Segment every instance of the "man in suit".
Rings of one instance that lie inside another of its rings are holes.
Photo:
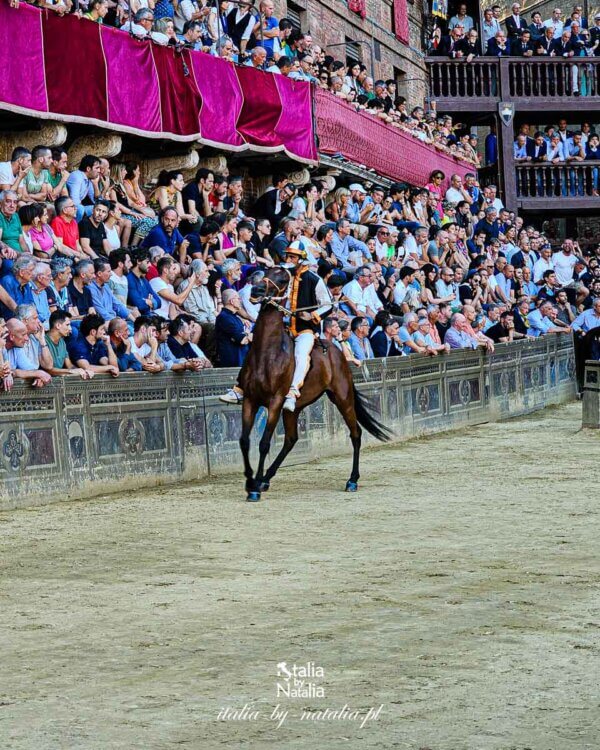
[[[505,56],[510,56],[510,45],[506,37],[502,32],[498,32],[495,37],[488,42],[487,55],[496,57]]]
[[[253,208],[253,215],[257,217],[269,219],[272,227],[278,227],[281,220],[289,214],[292,209],[292,202],[296,192],[295,187],[292,183],[287,182],[284,186],[279,189],[275,188],[269,190],[259,197]]]
[[[517,57],[532,57],[534,53],[534,43],[531,39],[531,33],[529,29],[525,29],[519,38],[512,40],[510,47],[511,55]]]
[[[459,25],[452,29],[449,36],[443,37],[437,49],[437,55],[442,56],[449,57],[453,59],[462,58],[464,55],[464,46],[462,41],[464,37],[464,28]]]
[[[552,44],[554,40],[554,32],[552,27],[544,27],[543,32],[543,36],[538,38],[536,41],[536,54],[549,56],[550,54]]]
[[[533,139],[527,142],[526,149],[527,154],[533,162],[547,161],[547,143],[542,132],[538,130],[535,134]]]
[[[578,68],[575,64],[571,66],[564,66],[563,69],[558,71],[559,76],[559,81],[558,92],[560,96],[564,93],[569,93],[568,88],[569,79],[574,96],[579,96],[578,73]],[[554,40],[550,48],[550,56],[566,59],[574,57],[575,53],[574,47],[571,38],[571,33],[568,29],[563,31],[560,38]]]
[[[371,346],[375,357],[402,356],[402,344],[399,338],[399,324],[396,319],[390,316],[383,325],[382,330],[377,331],[371,338]]]
[[[509,41],[511,42],[519,37],[523,31],[527,29],[527,22],[520,15],[520,7],[519,3],[513,3],[511,7],[512,11],[512,15],[506,19],[506,28]]]
[[[543,24],[542,17],[540,13],[536,11],[532,15],[532,22],[528,27],[531,33],[531,37],[534,43],[543,38],[545,34],[545,28]]]
[[[529,141],[526,146],[527,154],[531,159],[531,163],[538,163],[547,161],[547,155],[548,145],[541,131],[537,131],[534,136],[534,139]],[[544,196],[544,169],[538,169],[534,171],[537,189],[537,196]]]

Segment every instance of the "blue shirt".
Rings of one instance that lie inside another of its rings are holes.
[[[46,289],[40,291],[34,290],[33,293],[34,303],[38,312],[38,316],[41,322],[45,323],[49,320],[50,312],[49,304]],[[45,325],[45,329],[49,326]]]
[[[29,358],[25,349],[21,347],[14,347],[7,350],[7,359],[13,370],[19,369],[18,370],[30,371],[39,370],[38,365]]]
[[[76,206],[80,206],[85,198],[89,199],[93,204],[94,200],[94,190],[92,182],[88,179],[82,171],[76,170],[71,173],[67,181],[66,185],[69,195]]]
[[[70,360],[76,367],[78,361],[83,359],[92,365],[100,365],[103,358],[108,358],[108,351],[105,344],[100,340],[94,344],[90,344],[87,339],[80,334],[77,338],[71,336],[71,340],[67,342],[67,346]]]
[[[594,309],[592,308],[581,313],[574,321],[572,325],[573,330],[587,332],[595,328],[600,326],[600,317],[596,315]]]
[[[32,284],[29,282],[21,286],[14,275],[10,274],[5,276],[0,279],[0,283],[17,305],[24,304],[35,304]],[[15,317],[14,313],[3,304],[0,303],[0,307],[2,315],[5,319],[9,319]]]
[[[177,247],[183,242],[183,237],[177,228],[173,232],[169,237],[162,226],[158,224],[151,230],[141,243],[141,247],[146,248],[157,246],[161,247],[169,255],[173,256]]]
[[[141,314],[154,313],[161,307],[161,300],[153,290],[148,280],[144,277],[139,277],[130,271],[127,276],[128,286],[128,296],[127,300],[128,304],[138,309]],[[150,295],[154,301],[154,306],[152,309],[147,305],[146,298]]]
[[[92,301],[92,305],[96,311],[106,322],[116,317],[120,317],[124,319],[128,318],[129,312],[126,307],[117,300],[109,286],[105,283],[101,288],[95,279],[88,286]]]
[[[554,327],[553,322],[547,317],[542,315],[539,309],[537,309],[528,314],[528,321],[530,326],[529,331],[529,335],[536,337],[546,334],[550,328]]]
[[[344,266],[350,265],[348,259],[349,255],[351,251],[359,251],[369,260],[371,260],[369,252],[366,244],[354,238],[350,235],[343,239],[339,236],[338,232],[334,232],[331,242],[332,250],[335,256],[342,264]]]
[[[451,349],[459,349],[463,348],[474,349],[478,348],[478,341],[465,332],[460,331],[453,327],[450,327],[446,333],[444,339],[444,344],[449,344]]]
[[[266,38],[262,41],[260,41],[260,32],[257,36],[259,40],[259,44],[267,51],[267,58],[272,58],[274,53],[274,46],[275,38]],[[264,19],[265,31],[271,31],[280,27],[277,19],[272,16]]]
[[[408,346],[407,346],[405,342],[410,341],[414,341],[412,336],[404,325],[399,330],[399,338],[403,345],[402,351],[406,355],[414,354],[414,350]]]
[[[513,155],[515,159],[519,158],[527,158],[527,152],[526,143],[519,146],[518,142],[514,142],[513,147]]]
[[[371,344],[368,338],[360,339],[353,331],[348,340],[351,350],[355,358],[361,361],[374,357],[374,355]]]

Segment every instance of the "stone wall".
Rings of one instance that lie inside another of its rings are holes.
[[[198,480],[230,471],[240,473],[240,499],[242,494],[241,458],[237,442],[240,432],[241,410],[218,402],[217,395],[234,382],[235,370],[215,370],[195,375],[151,374],[123,375],[116,380],[97,376],[92,382],[55,378],[49,387],[38,391],[20,386],[0,396],[0,510],[141,488],[183,480]],[[574,398],[576,391],[574,353],[570,338],[550,336],[540,340],[498,346],[494,355],[487,356],[480,352],[458,351],[434,358],[416,355],[407,358],[369,361],[355,376],[359,389],[371,398],[383,421],[395,431],[396,440],[519,415]],[[300,418],[300,440],[290,460],[303,463],[328,453],[341,455],[339,483],[342,488],[350,467],[350,442],[337,410],[324,397],[303,412]],[[265,422],[265,411],[258,413],[253,438],[254,449]],[[281,442],[281,429],[275,443]]]

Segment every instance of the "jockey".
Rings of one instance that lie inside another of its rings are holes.
[[[310,261],[301,241],[293,242],[286,250],[284,267],[290,272],[291,282],[288,292],[288,308],[291,313],[298,313],[290,316],[289,331],[294,340],[295,367],[290,389],[284,402],[283,409],[294,412],[297,399],[310,365],[310,359],[316,336],[319,331],[321,319],[329,315],[333,308],[331,297],[323,280],[310,270]],[[228,403],[240,403],[243,399],[243,392],[237,383],[231,390],[219,397],[221,401]]]
[[[289,291],[288,304],[291,313],[297,313],[290,317],[289,329],[294,341],[295,368],[290,389],[284,402],[283,409],[293,412],[296,407],[296,401],[300,394],[300,390],[310,366],[310,359],[315,340],[315,335],[319,332],[321,319],[331,313],[333,307],[329,293],[322,278],[310,270],[307,253],[300,242],[295,242],[286,249],[284,266],[292,273],[292,280]]]

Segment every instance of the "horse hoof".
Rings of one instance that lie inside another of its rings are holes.
[[[249,492],[248,493],[247,498],[246,498],[248,502],[259,502],[261,498],[261,493],[258,491],[251,491]]]
[[[262,492],[266,492],[268,491],[270,487],[270,483],[268,482],[261,482],[259,486],[259,490],[262,494]]]
[[[348,480],[346,484],[345,491],[348,492],[356,492],[358,489],[358,483],[351,480]]]

